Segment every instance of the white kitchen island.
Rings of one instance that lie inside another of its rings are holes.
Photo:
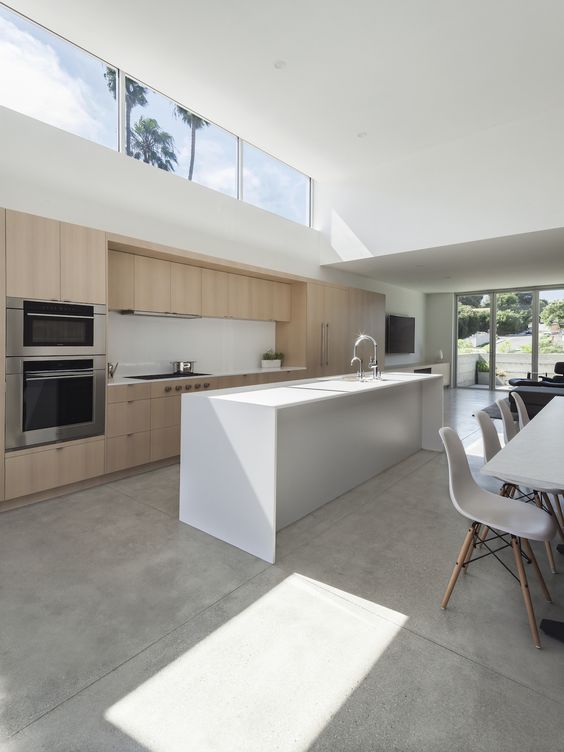
[[[271,563],[275,561],[276,531],[286,526],[421,449],[442,451],[438,430],[443,424],[443,388],[441,375],[386,373],[381,380],[360,382],[340,377],[225,390],[182,397],[181,471],[180,482],[180,520]]]

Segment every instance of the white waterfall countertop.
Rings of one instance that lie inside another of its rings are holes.
[[[437,430],[443,425],[443,388],[441,375],[386,372],[381,380],[357,381],[351,375],[222,390],[182,397],[180,505],[180,520],[269,562],[275,562],[276,531],[298,520],[324,504],[394,465],[422,448],[435,451],[443,450]]]

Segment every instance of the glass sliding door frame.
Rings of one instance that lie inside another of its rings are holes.
[[[557,290],[564,289],[564,284],[560,284],[531,287],[506,288],[494,290],[484,290],[455,293],[454,315],[453,372],[453,384],[457,385],[458,357],[459,353],[458,340],[458,298],[473,295],[489,296],[490,300],[489,360],[489,390],[496,390],[496,351],[497,329],[497,294],[502,293],[511,293],[528,292],[532,293],[531,314],[532,319],[531,354],[531,377],[536,378],[539,371],[539,329],[540,307],[540,291]],[[473,387],[460,387],[464,389]]]

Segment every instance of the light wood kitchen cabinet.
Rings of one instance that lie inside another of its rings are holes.
[[[250,300],[250,309],[248,318],[256,320],[275,321],[289,321],[291,317],[291,290],[290,285],[274,281],[257,278],[248,278],[250,281],[250,288],[249,292]]]
[[[180,425],[178,425],[151,430],[150,453],[150,459],[152,462],[176,456],[180,454]]]
[[[78,482],[104,474],[105,442],[102,438],[83,442],[73,442],[53,447],[42,447],[7,454],[5,461],[6,498],[11,499]]]
[[[351,358],[352,356],[352,346],[355,338],[361,333],[366,333],[375,338],[378,346],[378,359],[380,368],[383,369],[385,356],[385,295],[369,291],[352,288],[349,291],[349,329],[348,338],[350,342]],[[362,343],[359,347],[358,354],[363,360],[364,369],[367,370],[369,361],[373,354],[373,349],[371,343]]]
[[[108,254],[108,306],[110,310],[133,310],[135,305],[134,288],[134,263],[135,257],[131,254],[110,250]]]
[[[115,385],[109,384],[107,392],[107,400],[108,404],[119,402],[125,402],[135,400],[141,400],[148,399],[151,395],[151,387],[150,383],[138,383]]]
[[[171,263],[171,309],[172,313],[202,315],[202,272],[201,268],[178,263]]]
[[[150,431],[106,439],[106,472],[109,473],[150,462]]]
[[[109,403],[107,412],[106,435],[109,437],[113,437],[146,431],[150,429],[151,403],[149,399],[143,400],[135,400],[123,402]]]
[[[249,319],[253,318],[251,300],[252,282],[259,281],[242,275],[228,274],[228,315],[233,318],[240,319]]]
[[[160,397],[151,399],[150,404],[150,422],[151,430],[165,428],[180,425],[181,407],[180,394],[176,393],[171,397]]]
[[[61,263],[60,240],[60,223],[57,221],[15,211],[6,210],[6,295],[12,297],[54,300],[61,300]]]
[[[229,315],[228,304],[228,279],[230,275],[228,273],[207,269],[202,269],[202,315],[205,317],[225,317]]]
[[[61,278],[61,298],[67,301],[80,302],[94,304],[106,304],[106,244],[105,233],[97,230],[61,222],[60,231]]]
[[[158,312],[171,312],[171,262],[137,255],[134,258],[134,308],[141,311]]]
[[[352,346],[348,336],[348,296],[347,289],[312,283],[307,288],[307,362],[309,375],[316,376],[338,374],[350,370],[350,357],[347,361],[347,353]]]
[[[250,297],[250,314],[249,318],[256,320],[274,320],[273,291],[274,282],[257,278],[249,278],[251,281],[249,293]]]
[[[285,283],[271,282],[272,304],[272,317],[275,321],[284,322],[288,322],[292,319],[291,302],[291,285]]]

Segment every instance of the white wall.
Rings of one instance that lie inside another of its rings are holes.
[[[414,315],[417,319],[417,353],[413,356],[396,356],[388,362],[405,362],[422,359],[424,349],[425,311],[423,294],[320,266],[321,256],[329,241],[315,229],[307,228],[157,169],[16,112],[0,107],[0,142],[11,146],[0,150],[0,206],[76,223],[225,259],[385,293],[388,312]]]
[[[426,359],[435,360],[439,349],[443,351],[444,360],[452,363],[453,347],[454,317],[454,295],[450,293],[434,293],[426,295],[426,332],[425,345]]]
[[[275,346],[275,324],[271,322],[245,321],[206,318],[190,319],[124,315],[110,311],[108,325],[108,361],[120,363],[119,374],[158,372],[158,366],[164,371],[171,370],[170,361],[183,360],[195,360],[197,372],[222,373],[256,369],[260,367],[260,357],[263,352]],[[150,369],[143,372],[143,363]]]

